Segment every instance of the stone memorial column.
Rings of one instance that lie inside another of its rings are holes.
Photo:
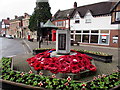
[[[70,40],[71,36],[70,38],[70,30],[57,30],[56,35],[56,50],[57,54],[67,55],[70,54],[70,45],[71,47],[70,42],[71,44]]]

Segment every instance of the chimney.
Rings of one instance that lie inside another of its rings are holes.
[[[24,17],[28,16],[28,14],[26,13],[24,13]]]
[[[8,20],[10,20],[9,16],[7,19]]]
[[[77,8],[77,2],[74,2],[74,8]]]
[[[19,18],[17,17],[19,16],[15,15],[15,19]]]

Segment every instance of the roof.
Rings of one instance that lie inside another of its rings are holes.
[[[70,17],[73,13],[74,9],[73,7],[73,9],[63,10],[62,11],[58,10],[54,16],[52,20],[65,19],[67,19],[69,14]]]
[[[92,15],[94,16],[98,16],[103,15],[110,14],[110,11],[113,6],[113,2],[99,2],[101,3],[97,3],[83,6],[77,8],[76,11],[78,11],[80,13],[81,17],[84,17],[86,13],[88,10],[91,11]]]
[[[113,9],[112,7],[110,11],[112,12],[118,5],[119,3],[120,5],[120,1],[118,1],[113,7]]]
[[[14,19],[9,20],[12,22],[16,21],[20,21],[20,20],[24,19],[24,16],[20,16]]]
[[[100,2],[98,3],[87,5],[81,6],[79,7],[66,10],[61,11],[59,10],[57,11],[53,18],[53,20],[64,19],[68,18],[67,17],[67,14],[69,14],[71,18],[73,17],[77,10],[81,17],[84,17],[88,10],[91,11],[92,15],[94,16],[98,16],[103,15],[110,14],[110,11],[114,4],[114,2]]]
[[[59,28],[53,24],[49,19],[43,26],[43,28]]]

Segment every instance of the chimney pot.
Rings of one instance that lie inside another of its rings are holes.
[[[9,16],[7,19],[8,20],[10,20]]]
[[[77,8],[77,2],[74,2],[74,8]]]

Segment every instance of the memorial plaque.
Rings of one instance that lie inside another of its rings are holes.
[[[63,55],[61,54],[66,55],[70,54],[70,31],[68,30],[57,30],[56,37],[56,53],[58,54],[60,54]]]
[[[58,49],[61,50],[66,50],[66,34],[59,34],[58,39]]]

